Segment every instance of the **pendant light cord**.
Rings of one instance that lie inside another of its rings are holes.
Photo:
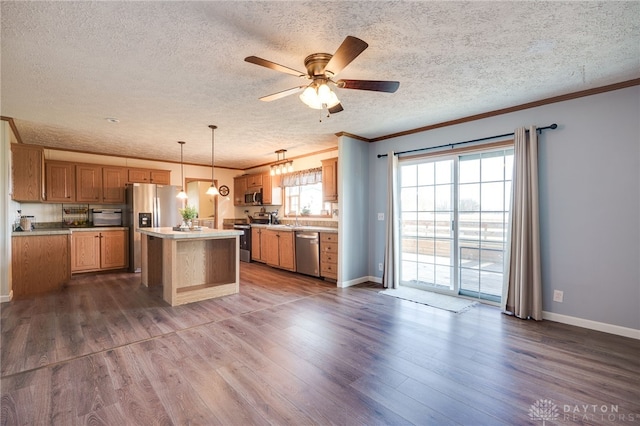
[[[214,132],[216,128],[217,130],[217,126],[213,125],[209,125],[208,127],[212,129],[212,176],[212,185],[215,186],[214,173],[214,153],[215,149],[214,138]]]

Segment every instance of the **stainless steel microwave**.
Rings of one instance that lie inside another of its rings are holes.
[[[262,190],[255,192],[249,192],[245,193],[244,199],[244,203],[246,204],[253,205],[261,205],[262,203]]]

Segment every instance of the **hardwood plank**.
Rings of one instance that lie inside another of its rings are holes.
[[[563,414],[564,406],[616,406],[621,417],[639,414],[640,341],[555,323],[523,321],[501,314],[497,308],[481,305],[459,314],[380,295],[381,287],[373,282],[341,290],[324,281],[254,263],[242,263],[240,294],[172,307],[162,300],[162,286],[144,287],[138,273],[89,274],[73,278],[62,290],[2,304],[0,312],[0,361],[0,424],[311,424],[333,425],[472,424],[534,424],[527,412],[537,399],[552,399]],[[565,423],[602,424],[597,418],[585,416]]]

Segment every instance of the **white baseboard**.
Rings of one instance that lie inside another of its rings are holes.
[[[352,280],[346,281],[340,281],[337,283],[337,287],[344,288],[352,286],[366,282],[368,282],[370,277],[361,277]]]
[[[362,277],[355,279],[347,281],[341,281],[337,283],[337,287],[344,288],[348,287],[367,282],[372,282],[380,284],[382,283],[382,279],[377,277],[371,276],[365,276],[367,277]]]
[[[12,300],[13,296],[13,290],[11,290],[9,294],[10,295],[1,295],[0,298],[0,303],[9,302]]]
[[[543,319],[576,326],[589,329],[608,333],[636,339],[640,339],[640,330],[600,322],[574,317],[543,311]]]

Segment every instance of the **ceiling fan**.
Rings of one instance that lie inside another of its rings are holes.
[[[399,87],[399,81],[362,80],[342,79],[336,81],[332,79],[368,47],[367,43],[353,36],[347,36],[333,55],[326,53],[313,53],[305,58],[304,63],[307,70],[306,73],[254,56],[245,57],[245,61],[281,72],[310,80],[310,84],[295,87],[259,98],[263,101],[272,101],[303,91],[299,98],[312,109],[327,109],[330,114],[341,112],[343,108],[335,93],[331,90],[330,85],[342,89],[352,89],[394,93]]]

